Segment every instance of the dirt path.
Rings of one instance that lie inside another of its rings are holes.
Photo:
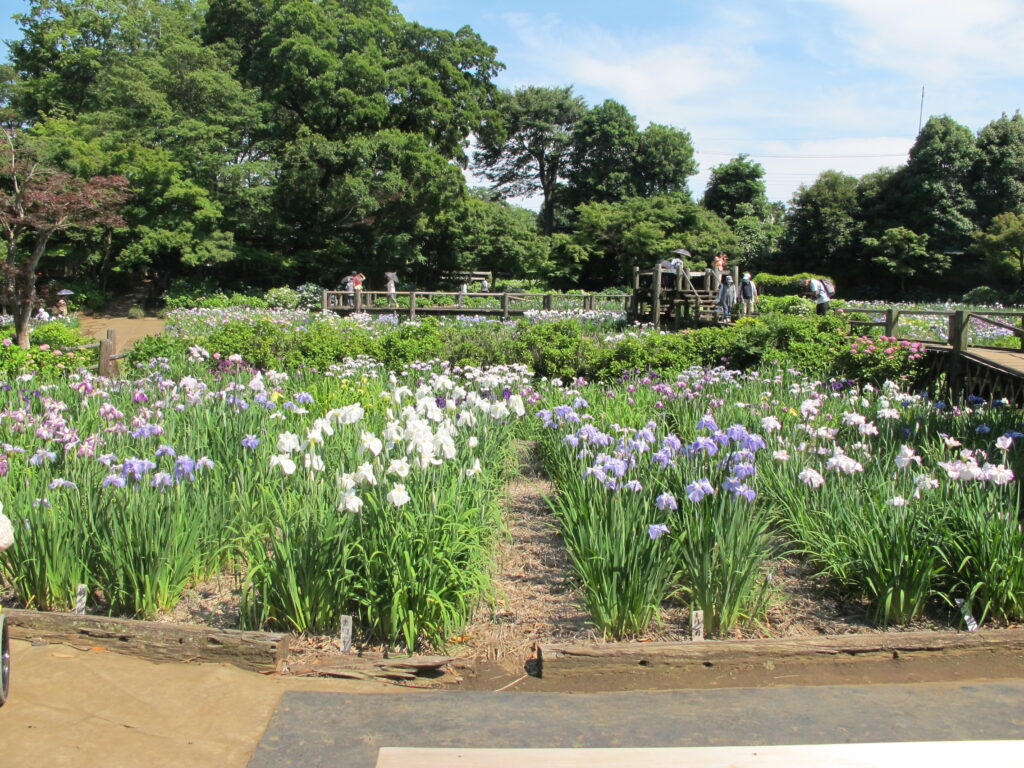
[[[505,492],[505,513],[508,535],[500,543],[496,558],[496,580],[497,600],[480,611],[475,622],[467,631],[471,644],[482,656],[520,674],[534,642],[543,639],[592,639],[587,623],[590,615],[580,606],[581,598],[571,576],[572,570],[565,547],[545,498],[554,492],[554,487],[544,474],[542,466],[531,453],[532,445],[522,445],[521,474],[508,485]]]
[[[107,330],[112,329],[116,332],[116,351],[120,352],[131,347],[136,340],[145,336],[160,334],[164,329],[166,323],[163,319],[151,317],[135,319],[114,315],[80,315],[79,320],[82,333],[97,338],[105,338]]]
[[[223,665],[157,664],[108,652],[75,650],[61,645],[35,646],[17,640],[13,642],[11,697],[0,711],[0,763],[7,768],[107,768],[111,766],[145,766],[149,768],[245,768],[284,690],[333,691],[351,693],[395,693],[406,689],[375,682],[269,677]]]

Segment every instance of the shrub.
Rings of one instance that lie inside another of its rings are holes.
[[[324,287],[315,283],[306,283],[297,287],[295,291],[298,296],[297,308],[312,312],[321,310],[323,297]]]
[[[762,315],[774,313],[784,314],[807,315],[813,313],[814,303],[808,299],[798,295],[776,296],[765,295],[758,298],[757,303],[757,312]]]
[[[883,335],[877,337],[865,335],[857,338],[847,345],[837,357],[836,364],[836,372],[848,378],[880,384],[887,380],[896,381],[913,380],[920,371],[925,353],[924,345],[917,342],[903,341]]]
[[[381,360],[387,367],[396,368],[417,361],[425,361],[445,357],[445,347],[440,325],[434,318],[428,318],[418,323],[403,323],[382,337],[380,345]]]
[[[287,287],[270,289],[265,295],[265,301],[268,306],[275,308],[294,309],[299,306],[300,297],[297,291]]]
[[[30,337],[32,343],[36,346],[45,345],[66,351],[76,347],[91,343],[95,340],[82,334],[74,323],[70,323],[66,321],[53,321],[36,326],[31,330]]]
[[[570,319],[551,322],[520,326],[520,339],[530,355],[530,364],[537,375],[549,377],[569,378],[588,372],[593,366],[596,358],[597,346],[592,337],[584,336],[580,324]]]
[[[141,319],[145,317],[145,313],[141,306],[134,305],[128,310],[127,314],[128,318],[133,319]]]
[[[760,293],[767,296],[801,295],[803,291],[803,281],[812,278],[821,278],[826,276],[808,273],[803,273],[792,275],[775,275],[768,273],[760,273],[753,278]]]
[[[144,366],[151,360],[157,358],[165,358],[173,363],[182,363],[187,356],[190,343],[188,339],[161,334],[162,335],[146,336],[138,339],[127,353],[126,364],[127,364],[126,375],[131,375],[128,371]]]
[[[1003,303],[1006,297],[1002,292],[988,286],[979,286],[965,293],[962,297],[962,302],[966,304],[979,305],[993,305]]]

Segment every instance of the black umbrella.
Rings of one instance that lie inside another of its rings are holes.
[[[398,278],[397,273],[392,271],[393,272],[384,272],[386,280],[397,282]]]

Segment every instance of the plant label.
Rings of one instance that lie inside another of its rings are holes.
[[[704,641],[704,616],[702,610],[693,610],[690,615],[691,627],[691,641]]]

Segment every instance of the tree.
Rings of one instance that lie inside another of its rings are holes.
[[[485,191],[475,190],[468,197],[465,215],[453,224],[454,234],[452,250],[457,254],[459,269],[493,271],[512,278],[533,278],[547,273],[550,247],[549,239],[540,233],[535,212],[490,197]]]
[[[651,123],[639,134],[634,162],[634,180],[633,185],[635,194],[645,197],[683,193],[689,195],[687,179],[698,172],[691,136],[688,132],[671,126]]]
[[[741,154],[735,158],[712,169],[702,202],[705,207],[731,222],[739,217],[739,205],[750,204],[752,215],[763,219],[768,205],[764,180],[764,169],[759,163],[749,160],[747,155]]]
[[[477,151],[474,157],[474,168],[493,184],[495,190],[504,196],[530,196],[540,192],[543,197],[541,224],[544,235],[553,232],[556,197],[560,181],[564,180],[575,126],[587,111],[582,97],[573,95],[571,87],[557,88],[529,87],[501,94],[497,110],[481,127],[477,135]]]
[[[975,222],[980,229],[986,228],[998,214],[1010,211],[1024,212],[1024,119],[1018,111],[1011,119],[1004,115],[985,126],[979,133],[976,140],[978,154],[971,170],[970,181],[970,190],[976,206]]]
[[[783,246],[785,267],[793,272],[817,272],[838,277],[848,276],[853,271],[855,251],[859,235],[857,189],[857,178],[832,170],[821,173],[811,186],[801,185],[792,200],[787,217],[787,228]]]
[[[959,250],[966,246],[975,227],[972,220],[976,208],[968,190],[969,178],[978,154],[972,131],[947,116],[929,118],[910,151],[908,164],[896,174],[893,205],[898,212],[900,225],[929,237],[932,247],[943,252]]]
[[[636,195],[634,166],[639,147],[639,132],[635,117],[621,104],[613,100],[608,100],[588,111],[577,124],[573,133],[573,142],[567,177],[567,195],[571,207],[586,203],[619,201]]]
[[[1024,214],[1016,212],[1005,212],[995,216],[988,229],[975,234],[972,251],[990,261],[997,269],[1012,266],[1013,277],[1019,285],[1024,286]]]
[[[864,245],[873,262],[888,271],[899,279],[899,289],[901,294],[905,293],[906,278],[921,274],[940,273],[948,269],[950,262],[949,256],[941,253],[931,252],[927,249],[928,235],[919,235],[903,227],[887,229],[880,239],[872,238],[864,238]]]
[[[6,247],[3,278],[3,301],[13,312],[17,345],[27,349],[29,345],[29,322],[36,297],[36,271],[54,233],[73,228],[114,227],[124,223],[117,211],[129,195],[127,178],[117,176],[94,176],[88,180],[77,178],[41,162],[26,133],[6,128],[0,155],[0,229],[3,233]]]

